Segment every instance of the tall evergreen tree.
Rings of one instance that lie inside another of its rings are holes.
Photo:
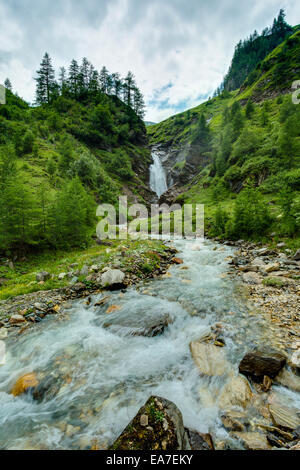
[[[127,75],[124,80],[123,88],[124,92],[124,100],[127,105],[132,107],[133,93],[133,91],[136,85],[135,82],[135,78],[132,72],[128,71]]]
[[[37,76],[35,79],[37,84],[36,91],[36,103],[41,104],[50,103],[52,94],[54,90],[55,86],[55,72],[52,63],[51,59],[48,53],[45,54],[40,65],[41,67],[37,72]]]
[[[9,78],[7,78],[4,83],[4,85],[7,90],[12,91],[12,86],[11,82]]]
[[[71,94],[73,95],[75,99],[78,97],[79,89],[79,67],[77,62],[74,58],[70,63],[69,72],[68,81]]]

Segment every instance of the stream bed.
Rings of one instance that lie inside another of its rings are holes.
[[[125,293],[118,291],[92,297],[89,306],[85,300],[73,302],[66,311],[62,320],[52,316],[21,336],[7,340],[7,362],[0,370],[0,449],[87,449],[96,441],[98,447],[104,449],[111,445],[151,395],[161,396],[174,402],[182,412],[185,426],[203,433],[210,432],[219,440],[228,438],[227,432],[222,428],[219,416],[218,396],[230,377],[238,374],[238,365],[244,354],[254,347],[268,342],[268,329],[262,317],[253,313],[245,293],[233,274],[228,273],[229,267],[226,258],[232,254],[232,248],[218,245],[210,241],[198,242],[178,239],[174,244],[185,264],[171,267],[167,275],[128,289]],[[222,349],[230,366],[226,374],[219,377],[201,377],[192,359],[189,346],[212,326],[221,322],[226,347]],[[16,397],[10,394],[12,386],[20,376],[30,372],[52,379],[57,392],[41,402],[36,402],[30,394]],[[166,315],[172,320],[161,336],[151,337],[133,335],[132,325],[142,328],[145,320],[159,318]],[[105,305],[94,305],[109,295]],[[294,400],[299,397],[290,396]]]

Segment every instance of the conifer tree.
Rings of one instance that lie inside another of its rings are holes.
[[[77,61],[73,59],[71,62],[69,69],[68,84],[69,82],[70,93],[74,96],[75,100],[78,96],[79,88],[79,67]]]
[[[11,82],[9,78],[7,78],[4,83],[5,88],[10,91],[12,92],[12,86]]]
[[[41,104],[50,103],[52,94],[54,90],[55,86],[55,72],[52,63],[51,59],[48,53],[45,54],[42,60],[40,69],[37,72],[37,78],[35,78],[37,84],[36,91],[36,103]]]

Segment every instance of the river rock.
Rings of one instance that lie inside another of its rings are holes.
[[[41,380],[31,391],[33,398],[39,403],[45,400],[50,400],[56,396],[64,382],[63,377],[58,374],[52,373]]]
[[[278,271],[280,268],[280,264],[278,263],[272,263],[274,264],[269,264],[265,266],[264,270],[266,271],[264,272],[270,273]]]
[[[6,361],[6,348],[5,344],[1,339],[0,341],[0,366],[1,366],[5,365]]]
[[[111,450],[117,451],[128,450],[134,451],[138,450],[161,451],[190,450],[191,447],[189,443],[187,434],[183,425],[183,421],[181,413],[175,404],[163,398],[152,396],[147,402],[139,411],[135,417],[130,423],[111,447]],[[147,415],[149,420],[149,426],[145,427],[141,425],[141,416]]]
[[[299,373],[300,371],[300,349],[298,349],[298,350],[294,352],[289,361],[289,363],[294,370]]]
[[[58,280],[60,280],[61,281],[65,279],[67,275],[67,273],[60,273],[58,276]]]
[[[37,273],[36,277],[36,281],[39,282],[44,282],[50,279],[51,278],[51,274],[45,271],[44,271]]]
[[[214,446],[212,438],[210,434],[204,434],[200,433],[197,431],[186,428],[186,431],[191,449],[191,450],[196,451],[212,451],[214,450]]]
[[[199,371],[201,375],[202,374],[210,376],[220,376],[224,374],[228,368],[228,364],[224,354],[223,349],[211,344],[204,344],[200,342],[196,341],[190,344],[190,349],[193,360]]]
[[[101,275],[101,283],[102,287],[107,288],[119,288],[124,287],[124,283],[125,275],[122,271],[115,269],[109,269]]]
[[[287,369],[283,369],[277,377],[276,382],[285,387],[300,393],[300,377],[291,371]]]
[[[111,330],[115,333],[119,333],[123,336],[134,336],[155,337],[163,334],[168,325],[172,323],[172,319],[168,313],[160,312],[159,313],[150,311],[144,317],[139,310],[137,310],[126,314],[125,316],[123,312],[115,312],[110,315],[109,319],[102,326]]]
[[[184,263],[184,261],[182,259],[178,258],[173,258],[172,261],[172,263],[179,265],[185,264]]]
[[[223,389],[219,398],[219,406],[222,410],[226,410],[235,407],[239,407],[246,408],[250,402],[252,398],[252,393],[250,385],[248,381],[245,377],[239,376],[231,379],[231,380]]]
[[[271,447],[265,435],[258,432],[234,432],[232,435],[241,441],[244,446],[247,450],[271,450]]]
[[[298,250],[297,251],[294,256],[294,260],[296,261],[300,261],[300,249]]]
[[[243,282],[247,284],[253,285],[257,285],[262,283],[262,279],[260,275],[258,273],[254,272],[243,273]]]
[[[14,315],[10,317],[10,321],[9,319],[10,324],[15,325],[21,324],[26,322],[26,319],[21,315]]]
[[[282,405],[275,402],[271,402],[269,406],[269,410],[272,418],[276,426],[281,426],[293,430],[297,429],[300,425],[300,420],[297,414],[298,410],[296,409],[287,407]]]
[[[265,375],[273,379],[277,376],[286,363],[286,357],[282,353],[269,349],[271,350],[255,350],[247,354],[240,363],[239,368],[240,373],[255,380],[255,381],[262,382]]]
[[[0,340],[3,340],[7,338],[8,334],[8,332],[6,328],[0,328]]]
[[[33,389],[37,386],[39,382],[38,381],[35,373],[29,373],[19,378],[13,387],[10,393],[16,397],[25,393]]]

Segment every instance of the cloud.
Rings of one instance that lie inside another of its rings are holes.
[[[124,75],[130,70],[134,71],[138,84],[144,93],[148,106],[146,120],[158,121],[197,104],[208,97],[220,83],[229,66],[236,42],[246,37],[256,29],[260,31],[271,22],[282,6],[286,8],[288,21],[292,24],[298,24],[300,15],[300,4],[291,0],[227,0],[222,2],[218,0],[88,0],[81,2],[75,0],[21,0],[0,1],[0,83],[8,76],[19,94],[29,101],[34,99],[34,76],[45,50],[50,53],[56,67],[69,64],[72,58],[80,59],[86,55],[99,70],[104,64],[111,72],[118,71]]]

